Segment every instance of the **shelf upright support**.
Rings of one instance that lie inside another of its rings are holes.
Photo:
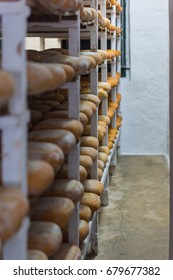
[[[75,81],[71,84],[68,90],[68,108],[69,118],[73,118],[74,119],[79,120],[80,106],[80,77],[78,76]],[[80,19],[79,10],[76,14],[76,20],[72,22],[74,23],[69,27],[69,55],[79,57],[80,55]],[[69,155],[68,160],[68,178],[70,179],[74,179],[80,181],[79,169],[80,163],[80,144],[81,143],[77,142],[74,148]],[[69,234],[68,239],[69,243],[79,246],[79,203],[77,203],[75,207],[75,211],[73,215],[70,219],[68,227],[69,227]]]
[[[13,95],[8,104],[8,116],[1,119],[0,125],[2,130],[2,179],[3,185],[6,185],[12,188],[14,186],[19,186],[27,197],[27,124],[29,120],[29,116],[26,103],[27,97],[26,92],[27,92],[26,69],[25,44],[27,17],[29,15],[29,11],[24,0],[19,0],[21,1],[0,3],[0,9],[2,28],[2,68],[12,74],[15,84],[15,90]],[[22,260],[27,259],[27,232],[29,224],[28,218],[25,218],[22,225],[16,234],[3,245],[3,259],[8,260]],[[14,32],[15,29],[18,32]]]

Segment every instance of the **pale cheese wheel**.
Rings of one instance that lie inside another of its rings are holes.
[[[103,172],[105,164],[104,163],[102,160],[98,160],[98,168],[102,170]]]
[[[80,103],[80,112],[84,113],[88,118],[89,120],[93,115],[93,110],[88,104],[84,103]]]
[[[89,233],[89,224],[84,220],[80,219],[79,222],[79,242],[81,242],[85,240]]]
[[[81,142],[81,146],[84,147],[92,147],[96,149],[98,149],[99,143],[98,139],[96,137],[90,136],[81,136],[80,138]]]
[[[102,152],[108,155],[110,154],[110,149],[106,146],[99,146],[98,149],[99,152]]]
[[[80,96],[80,100],[90,101],[94,103],[95,103],[96,106],[99,106],[100,102],[100,100],[96,95],[90,94],[81,94]]]
[[[66,156],[74,147],[76,141],[74,136],[70,131],[62,130],[52,130],[46,129],[48,130],[41,130],[33,131],[29,133],[29,141],[54,143],[59,146],[63,151]]]
[[[93,165],[93,162],[92,157],[91,157],[88,155],[80,155],[80,165],[84,167],[86,170],[88,174],[90,172]]]
[[[100,196],[102,193],[104,189],[104,187],[102,183],[97,180],[89,179],[87,181],[86,179],[83,183],[84,188],[85,192],[89,192],[94,193]]]
[[[106,128],[107,124],[106,122],[102,121],[98,121],[98,125]]]
[[[99,209],[100,205],[101,205],[101,201],[99,196],[93,193],[85,192],[84,193],[84,194],[82,198],[80,203],[86,205],[91,208],[92,213]]]
[[[0,240],[5,241],[11,237],[17,232],[21,225],[23,221],[23,220],[28,213],[29,206],[28,201],[22,192],[19,187],[7,186],[0,186]]]
[[[80,18],[82,22],[85,22],[87,19],[87,8],[83,7],[80,11]]]
[[[14,91],[14,87],[15,87],[13,78],[11,74],[3,70],[0,70],[0,105],[2,105],[6,103],[12,95]]]
[[[75,204],[80,201],[82,197],[84,192],[84,188],[82,184],[78,181],[76,180],[58,179],[60,180],[55,180],[51,186],[51,188],[42,195],[49,197],[57,197],[55,196],[62,197],[66,197],[73,201],[74,205]]]
[[[88,123],[89,120],[86,114],[81,112],[79,113],[80,119],[81,124],[82,122],[83,127],[85,127]]]
[[[52,222],[58,225],[62,228],[66,227],[70,218],[71,217],[73,213],[75,208],[73,202],[69,199],[65,197],[40,197],[32,207],[31,210],[31,220],[34,221],[43,221]]]
[[[99,168],[98,169],[98,180],[101,181],[103,175],[103,171]]]
[[[79,215],[80,219],[85,220],[87,222],[89,222],[91,220],[92,214],[91,209],[88,207],[90,206],[84,205],[80,203],[79,208]]]
[[[98,88],[101,88],[107,92],[111,90],[111,87],[109,83],[107,82],[98,82]]]
[[[61,247],[60,248],[51,258],[53,260],[80,260],[82,255],[81,251],[80,251],[79,247],[78,247],[75,245],[70,244],[66,243],[62,243]]]
[[[88,50],[81,50],[81,54],[90,56],[94,58],[97,65],[99,65],[103,62],[102,55],[101,57],[100,53],[94,52],[92,52]]]
[[[98,96],[100,99],[101,100],[106,100],[108,98],[108,94],[103,88],[99,88],[98,91]]]
[[[52,166],[48,163],[44,161],[40,160],[29,160],[28,163],[28,170],[27,174],[28,184],[28,191],[30,196],[35,196],[39,195],[43,192],[50,186],[54,179],[54,171]]]
[[[60,228],[57,224],[50,222],[32,221],[29,229],[28,236],[28,247],[29,249],[40,250],[45,253],[48,257],[52,256],[59,248],[62,242],[62,233]]]
[[[80,104],[84,104],[85,106],[85,104],[91,107],[94,113],[96,110],[96,106],[94,102],[87,100],[80,100]]]
[[[106,164],[106,163],[108,160],[108,155],[107,154],[103,152],[99,152],[98,155],[98,159],[102,160],[105,164]]]
[[[88,70],[94,69],[96,67],[96,63],[93,57],[90,56],[80,55],[80,58],[85,60],[88,61]]]
[[[87,155],[91,157],[93,161],[97,158],[98,152],[97,150],[91,147],[80,147],[80,155]]]
[[[72,119],[54,118],[56,119],[46,119],[38,123],[34,126],[33,130],[37,130],[54,129],[61,129],[69,131],[75,135],[76,141],[81,136],[83,131],[83,127],[81,123],[77,120]]]
[[[99,121],[103,121],[107,123],[107,125],[110,125],[110,118],[107,116],[102,115],[98,115],[98,119]]]
[[[46,254],[39,250],[28,250],[27,259],[30,260],[48,260],[48,256],[47,258]]]
[[[69,65],[63,64],[58,64],[65,70],[66,76],[66,82],[68,82],[72,81],[75,76],[75,72],[73,68]]]

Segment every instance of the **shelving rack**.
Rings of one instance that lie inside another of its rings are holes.
[[[14,94],[9,103],[9,115],[0,118],[0,128],[2,131],[2,144],[3,148],[2,153],[3,158],[2,165],[2,176],[3,184],[11,186],[20,185],[27,197],[27,134],[29,115],[27,108],[27,92],[26,73],[25,36],[38,37],[42,38],[42,47],[44,50],[44,38],[59,38],[68,40],[69,55],[79,57],[80,55],[80,41],[84,38],[90,40],[90,50],[94,52],[98,51],[98,42],[100,39],[100,48],[107,51],[107,39],[111,40],[111,48],[115,50],[121,47],[120,39],[116,37],[116,32],[109,32],[105,28],[101,30],[98,29],[98,18],[89,24],[82,31],[79,11],[68,15],[64,15],[60,14],[55,16],[55,20],[47,21],[38,20],[35,18],[28,21],[29,11],[24,0],[5,3],[0,2],[1,29],[3,38],[2,53],[2,68],[10,72],[14,77],[16,86]],[[3,246],[3,259],[27,259],[27,233],[30,219],[26,218],[18,233]],[[63,88],[68,89],[68,113],[70,118],[79,120],[80,106],[80,75],[74,81],[64,85]],[[92,219],[89,224],[90,228],[90,232],[88,236],[81,245],[82,255],[82,259],[85,259],[87,253],[90,252],[98,253],[98,212],[95,212]],[[108,195],[109,181],[109,169],[112,164],[115,166],[116,162],[115,152],[116,153],[120,135],[120,131],[116,138],[105,168],[101,182],[103,183],[105,189],[102,198],[102,205],[108,205],[109,201]],[[80,150],[80,140],[68,156],[68,178],[79,180]],[[106,0],[92,0],[90,1],[83,1],[84,5],[88,5],[98,11],[98,6],[101,10],[104,17],[110,17],[112,24],[120,26],[120,17],[117,18],[115,6],[107,10],[106,4]],[[90,71],[90,86],[92,94],[98,95],[98,72],[101,71],[101,80],[106,83],[108,76],[108,63],[107,59],[102,65]],[[68,242],[79,246],[79,202],[76,206],[75,211],[69,222],[69,231]],[[98,108],[91,119],[91,135],[98,138]],[[115,77],[116,72],[121,69],[120,59],[114,58],[111,62],[111,75]],[[93,166],[90,178],[98,180],[98,159],[96,159]],[[112,101],[116,102],[116,95],[119,91],[119,87],[113,88],[110,94]],[[105,100],[102,105],[102,114],[107,116],[108,104],[108,100]],[[102,142],[102,145],[108,146],[108,127],[107,132]],[[112,121],[112,127],[116,127],[117,111]],[[19,31],[14,36],[13,33],[14,28]]]

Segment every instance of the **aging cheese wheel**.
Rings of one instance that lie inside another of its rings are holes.
[[[62,165],[64,161],[64,155],[61,149],[61,148],[54,144],[50,143],[33,142],[29,142],[28,145],[29,150],[28,153],[29,159],[39,160],[43,160],[49,163],[53,167],[55,171],[58,171]]]
[[[58,129],[60,130],[54,129],[55,130],[49,129],[45,130],[41,130],[33,131],[29,133],[29,141],[54,143],[59,146],[63,151],[65,155],[69,153],[73,148],[75,144],[76,141],[74,136],[70,131],[62,130]]]
[[[84,193],[84,188],[82,184],[78,181],[76,180],[58,179],[60,180],[55,180],[51,186],[51,188],[42,195],[49,197],[66,197],[73,201],[74,205],[75,204],[80,201]]]
[[[87,115],[84,113],[80,112],[79,116],[80,114],[80,121],[82,124],[84,128],[88,123],[89,120],[88,119]]]
[[[40,105],[46,105],[51,107],[51,110],[57,110],[59,108],[59,104],[61,104],[57,101],[51,100],[44,100],[38,99],[40,100],[35,100],[34,102],[39,104],[40,102]]]
[[[25,216],[27,215],[29,206],[27,200],[23,194],[19,187],[15,187],[0,186],[0,240],[5,241],[15,234],[16,232],[20,227],[22,223]]]
[[[81,204],[80,203],[79,210],[79,215],[80,219],[85,220],[87,222],[89,222],[92,216],[92,213],[90,208],[89,207],[89,206]]]
[[[80,147],[80,155],[87,155],[91,157],[93,161],[95,160],[98,154],[97,150],[91,147]]]
[[[86,205],[91,208],[92,213],[94,212],[100,207],[101,203],[100,197],[94,193],[86,192],[84,192],[84,194],[82,198],[80,203]]]
[[[33,125],[37,123],[42,120],[43,116],[43,115],[40,111],[36,110],[30,110],[31,116],[31,120],[30,121]]]
[[[63,129],[69,131],[73,133],[76,139],[79,139],[83,131],[83,127],[81,123],[77,120],[70,119],[56,118],[54,119],[47,119],[38,123],[34,126],[34,130],[38,130],[53,129]]]
[[[98,169],[98,180],[101,181],[103,175],[103,171],[99,168]]]
[[[103,152],[99,152],[98,155],[98,159],[102,160],[105,164],[106,164],[106,163],[108,160],[108,155],[107,154]]]
[[[99,146],[98,149],[99,152],[102,152],[108,155],[110,154],[110,149],[106,146]]]
[[[93,102],[96,106],[99,106],[100,102],[100,100],[96,95],[90,94],[81,94],[80,97],[81,101],[82,100]]]
[[[80,103],[80,112],[84,113],[88,118],[89,120],[91,118],[93,114],[93,110],[88,104],[84,103]]]
[[[13,78],[10,73],[7,72],[3,70],[0,70],[0,105],[2,105],[6,103],[12,95],[14,91],[14,87],[15,87]]]
[[[48,256],[47,258],[46,254],[39,250],[28,250],[28,260],[48,260]]]
[[[98,121],[98,125],[101,126],[105,127],[106,129],[107,123],[104,121]]]
[[[44,161],[38,160],[29,160],[28,163],[28,172],[27,176],[28,180],[28,191],[30,196],[40,195],[40,194],[48,188],[53,181],[54,179],[54,171],[52,166],[48,163]]]
[[[95,68],[96,67],[96,63],[94,59],[92,57],[83,55],[80,55],[80,58],[85,60],[88,61],[88,69],[90,70]]]
[[[29,249],[40,250],[45,253],[48,257],[52,256],[59,248],[61,244],[62,240],[62,233],[60,228],[57,224],[50,222],[33,221],[30,226],[28,236],[28,247]]]
[[[46,221],[55,223],[61,227],[62,228],[66,227],[70,218],[74,211],[74,206],[73,202],[69,199],[65,197],[40,197],[32,207],[31,212],[31,220],[34,221]]]
[[[101,88],[107,92],[111,90],[111,87],[109,83],[107,82],[98,82],[98,88]]]
[[[104,187],[102,183],[97,180],[89,179],[87,181],[86,179],[83,183],[84,188],[85,192],[89,192],[94,193],[100,196],[102,193],[104,189]]]
[[[79,247],[78,247],[75,245],[70,244],[66,243],[62,243],[60,249],[50,258],[53,260],[80,260],[82,255],[81,251],[80,251]]]
[[[83,105],[81,104],[87,105],[92,108],[93,112],[97,111],[96,110],[96,106],[94,102],[87,100],[80,100],[80,104]]]
[[[92,147],[96,149],[98,148],[99,144],[99,143],[98,139],[92,136],[81,136],[80,138],[81,142],[81,146],[84,147]]]
[[[85,240],[89,233],[89,224],[84,220],[80,219],[79,222],[79,241],[81,242]]]
[[[98,168],[102,170],[103,172],[105,164],[104,163],[102,160],[98,160]]]
[[[98,117],[98,121],[103,121],[107,123],[108,126],[110,123],[110,118],[108,116],[100,115]]]
[[[35,102],[29,102],[29,107],[31,110],[35,110],[40,111],[43,115],[48,112],[51,111],[51,106],[41,103],[43,102],[37,101],[33,101]]]
[[[93,162],[92,157],[91,157],[88,155],[80,155],[80,165],[82,165],[86,170],[88,174],[90,172],[93,165]]]
[[[56,178],[59,179],[68,179],[68,164],[64,164],[62,168],[58,174],[57,172]],[[88,174],[87,175],[87,170],[83,167],[85,166],[80,165],[79,168],[79,177],[81,182],[82,182],[86,179]]]

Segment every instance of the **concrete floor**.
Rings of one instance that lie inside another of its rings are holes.
[[[109,206],[102,207],[100,211],[99,238],[99,254],[95,257],[90,255],[90,259],[103,260],[159,260],[168,259],[169,210],[169,177],[167,163],[164,157],[160,156],[124,156],[119,158],[116,173],[117,174],[110,177],[109,202]]]

